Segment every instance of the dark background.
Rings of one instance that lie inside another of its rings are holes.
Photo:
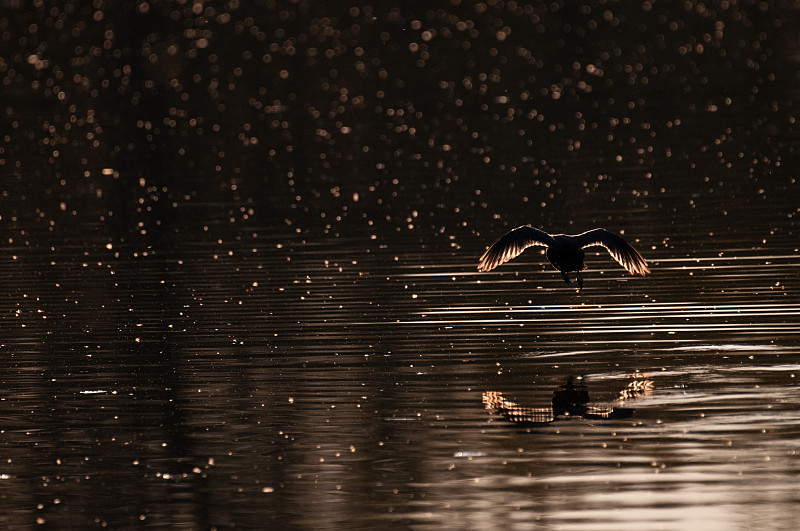
[[[798,14],[790,2],[723,2],[716,6],[674,2],[570,2],[566,3],[472,2],[354,4],[317,2],[36,2],[33,7],[6,0],[2,18],[4,127],[2,154],[6,198],[25,197],[46,213],[43,220],[76,217],[89,224],[113,211],[116,229],[130,237],[147,230],[146,243],[159,233],[198,228],[197,219],[175,218],[176,204],[224,200],[253,211],[258,223],[271,226],[297,220],[297,213],[329,211],[329,218],[301,227],[316,234],[339,215],[373,221],[388,230],[404,226],[409,205],[433,214],[442,203],[449,218],[455,205],[482,217],[514,211],[514,218],[567,231],[563,224],[586,203],[596,208],[615,200],[636,208],[648,204],[667,220],[676,206],[667,196],[694,197],[693,206],[732,210],[767,189],[788,190],[794,183],[791,170],[797,147]],[[5,214],[25,215],[25,205]]]

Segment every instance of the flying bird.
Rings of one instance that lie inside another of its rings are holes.
[[[568,272],[577,272],[577,281],[580,289],[583,285],[581,271],[587,267],[584,263],[584,248],[598,246],[605,248],[614,259],[630,273],[644,275],[650,272],[646,260],[620,236],[603,228],[596,228],[577,235],[552,235],[528,225],[512,230],[496,241],[479,259],[478,271],[489,271],[516,257],[530,246],[543,246],[547,248],[546,255],[553,266],[560,271],[565,283],[570,284]]]

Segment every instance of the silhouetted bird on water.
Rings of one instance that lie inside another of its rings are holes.
[[[481,257],[478,266],[478,271],[489,271],[521,254],[527,248],[533,246],[547,246],[546,256],[556,269],[560,271],[566,283],[570,283],[568,272],[577,272],[577,281],[580,289],[583,285],[581,271],[587,267],[584,263],[585,254],[583,248],[597,246],[604,247],[616,261],[632,274],[644,275],[650,272],[646,260],[620,236],[604,229],[598,228],[576,235],[551,235],[541,230],[525,225],[510,231],[494,243]]]
[[[517,425],[528,428],[545,425],[560,419],[575,418],[609,420],[629,418],[635,410],[621,406],[629,401],[652,393],[654,382],[646,378],[643,374],[637,372],[626,376],[630,379],[626,388],[620,391],[616,399],[610,403],[592,403],[583,378],[568,376],[565,384],[560,386],[554,391],[551,403],[546,407],[526,407],[505,398],[501,392],[493,391],[485,391],[482,396],[485,408],[502,416],[507,420]]]

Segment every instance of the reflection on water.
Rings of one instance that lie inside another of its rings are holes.
[[[609,272],[581,292],[551,285],[548,271],[512,270],[478,284],[469,256],[437,250],[430,259],[437,269],[407,258],[384,260],[386,254],[417,247],[401,238],[394,249],[359,255],[359,242],[316,247],[288,237],[282,244],[305,252],[284,253],[269,243],[176,242],[175,249],[137,257],[120,244],[118,257],[88,260],[81,248],[40,256],[20,248],[3,276],[8,337],[2,344],[4,483],[12,487],[5,499],[18,510],[3,513],[4,524],[19,528],[38,518],[61,527],[105,522],[113,528],[140,523],[189,527],[258,526],[265,516],[286,525],[316,527],[323,515],[333,527],[515,527],[536,521],[557,527],[627,527],[647,520],[674,529],[699,525],[738,527],[757,519],[777,528],[793,522],[798,483],[798,350],[792,284],[771,291],[753,270],[789,271],[788,257],[763,266],[732,258],[718,271],[707,261],[688,272],[679,264],[647,279],[646,293]],[[548,419],[563,408],[552,401],[567,374],[585,374],[588,384],[572,383],[580,421],[555,421],[524,433],[498,427],[480,404],[486,389],[502,391],[500,414],[543,408]],[[655,391],[619,401],[636,371],[646,374]],[[701,277],[705,292],[691,289],[689,272]],[[629,300],[609,298],[609,290],[623,288]],[[627,419],[611,417],[636,409]],[[81,274],[93,282],[82,289]]]
[[[153,526],[186,529],[531,528],[793,529],[800,504],[797,178],[798,13],[786,3],[726,2],[716,6],[664,3],[450,2],[434,7],[293,2],[4,2],[0,11],[0,110],[0,293],[0,498],[0,527],[13,529]],[[564,285],[535,253],[480,275],[474,261],[493,237],[525,223],[566,233],[600,225],[621,234],[647,258],[653,274],[634,278],[591,251],[582,291]],[[487,389],[499,414],[542,409],[556,420],[531,430],[504,429],[480,403]],[[654,391],[620,399],[632,374],[646,374]],[[568,374],[584,374],[588,384],[562,387]]]
[[[600,419],[609,420],[629,418],[633,413],[634,409],[619,407],[625,402],[652,392],[653,384],[652,380],[640,379],[641,375],[635,373],[626,388],[620,391],[614,405],[606,404],[590,403],[590,396],[583,377],[577,377],[578,385],[572,376],[567,377],[566,383],[560,386],[554,391],[551,404],[546,407],[526,407],[504,398],[501,392],[489,391],[483,393],[483,402],[486,409],[519,426],[529,428],[552,423],[558,418],[577,417],[587,419]]]

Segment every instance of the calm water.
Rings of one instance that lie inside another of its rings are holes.
[[[800,310],[797,164],[798,14],[786,5],[724,3],[716,10],[655,3],[594,4],[446,3],[440,9],[276,3],[36,5],[1,1],[0,223],[3,244],[0,265],[0,523],[4,528],[363,529],[795,529],[800,503]],[[476,271],[478,256],[502,233],[525,222],[552,232],[576,233],[599,225],[623,234],[649,261],[652,275],[631,277],[605,254],[589,252],[583,291],[566,285],[535,248],[488,274]],[[554,400],[570,380],[587,398],[561,416]]]

